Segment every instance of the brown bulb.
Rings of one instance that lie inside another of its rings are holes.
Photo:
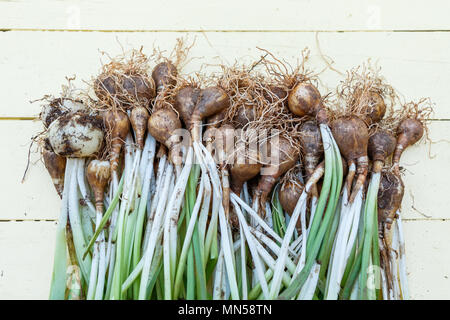
[[[424,131],[424,127],[420,121],[416,119],[407,118],[401,122],[397,130],[398,135],[404,135],[406,139],[407,137],[408,146],[417,143],[423,135]]]
[[[287,91],[280,87],[276,86],[269,86],[268,89],[270,92],[270,93],[265,90],[263,91],[263,95],[265,99],[271,103],[272,103],[285,99],[288,95]]]
[[[108,100],[108,99],[116,94],[116,87],[115,82],[112,76],[106,75],[100,75],[94,82],[94,91],[97,97],[101,100]]]
[[[356,88],[354,95],[355,99],[354,99],[353,103],[364,103],[364,107],[367,114],[364,116],[364,120],[367,124],[369,126],[374,123],[378,122],[384,117],[386,110],[386,106],[383,97],[377,92],[372,90],[362,93],[362,88]]]
[[[306,116],[315,116],[320,108],[321,104],[321,97],[320,93],[316,87],[310,83],[305,82],[301,82],[294,87],[289,94],[288,99],[288,106],[292,113],[296,115],[301,117]]]
[[[238,162],[233,164],[230,169],[231,179],[231,188],[236,195],[240,195],[243,185],[246,182],[259,174],[261,169],[262,165],[261,163],[253,163],[249,161],[245,161],[243,164]]]
[[[193,122],[200,121],[221,111],[229,107],[230,101],[228,94],[224,90],[219,87],[207,87],[209,88],[202,89],[200,95],[199,99],[193,113],[192,120]]]
[[[103,210],[103,206],[104,194],[106,186],[110,178],[111,167],[109,161],[96,160],[92,160],[88,165],[86,169],[86,177],[90,186],[94,193],[95,202],[97,211],[102,212]]]
[[[222,125],[222,123],[226,116],[227,110],[225,109],[220,112],[208,117],[207,120],[208,127],[213,128],[217,128]]]
[[[130,122],[126,113],[122,111],[118,110],[108,110],[103,113],[103,119],[109,141],[109,144],[111,148],[110,153],[110,157],[111,169],[113,172],[117,170],[120,155],[122,146],[125,142],[126,137],[130,129]]]
[[[283,210],[291,216],[302,193],[304,189],[304,185],[297,179],[292,179],[294,180],[285,181],[279,190],[279,200]]]
[[[374,164],[373,172],[380,172],[384,163],[386,159],[392,155],[395,149],[396,144],[396,140],[394,136],[383,130],[380,130],[375,133],[369,138],[368,147],[368,153]]]
[[[228,124],[226,124],[213,131],[214,137],[214,141],[213,145],[215,149],[215,152],[217,156],[218,164],[223,167],[227,166],[230,161],[230,156],[233,156],[235,145],[235,132],[234,127]]]
[[[150,134],[159,142],[163,144],[170,150],[171,150],[175,142],[172,138],[176,130],[182,128],[181,123],[177,115],[173,110],[169,109],[159,109],[153,112],[148,121],[148,129]]]
[[[146,134],[147,124],[148,120],[150,116],[146,108],[145,107],[137,106],[139,107],[134,107],[131,112],[130,119],[131,124],[136,137],[136,142],[141,150],[144,148],[145,132]]]
[[[255,195],[261,195],[261,203],[265,203],[267,197],[271,191],[277,180],[277,179],[295,165],[299,157],[297,148],[291,144],[288,140],[282,137],[279,137],[279,144],[268,144],[269,150],[271,157],[266,159],[268,161],[275,156],[278,160],[275,159],[275,163],[271,163],[263,167],[264,172],[261,172],[261,177],[256,190]]]
[[[128,94],[134,99],[132,100],[142,101],[140,100],[145,99],[148,101],[155,97],[155,85],[153,79],[147,79],[142,76],[134,75],[132,76],[124,77],[123,83],[123,87]]]
[[[360,119],[356,117],[351,117],[347,118],[340,118],[332,122],[332,132],[341,153],[346,159],[348,161],[354,160],[367,155],[367,151],[369,135],[367,125]]]
[[[310,177],[320,160],[324,152],[320,130],[317,124],[313,121],[305,121],[300,127],[300,142],[302,149],[304,165],[307,179]]]
[[[191,127],[191,118],[200,95],[201,90],[197,88],[191,86],[187,86],[179,90],[175,97],[175,102],[174,106],[180,115],[187,129]]]
[[[370,111],[366,117],[366,119],[369,124],[369,125],[375,123],[379,122],[384,116],[386,111],[386,106],[384,101],[380,94],[379,94],[375,92],[371,92],[369,98],[368,104],[369,108],[369,112]]]
[[[424,131],[424,126],[419,120],[410,118],[406,118],[406,119],[402,121],[397,129],[397,143],[396,148],[394,152],[393,159],[394,167],[398,175],[398,168],[399,162],[402,154],[405,149],[420,140],[423,135]]]
[[[58,155],[49,148],[51,147],[44,147],[42,151],[43,161],[44,159],[44,164],[49,173],[53,183],[59,196],[62,198],[63,188],[64,190],[64,180],[66,164],[66,158]]]
[[[246,124],[255,120],[256,116],[256,111],[254,107],[250,105],[241,105],[237,110],[233,119],[236,123],[238,127],[239,128],[243,128]]]
[[[378,216],[379,222],[385,225],[389,229],[395,218],[395,216],[401,205],[404,193],[404,185],[400,177],[392,172],[387,171],[382,173],[378,195]]]
[[[152,75],[156,88],[157,94],[164,90],[170,87],[174,87],[176,84],[177,69],[170,61],[166,61],[158,64],[153,70]]]
[[[206,118],[216,114],[228,108],[230,104],[230,100],[228,94],[222,89],[218,87],[209,87],[201,90],[200,95],[191,118],[191,125],[190,129],[193,141],[200,141],[200,137],[201,127],[202,120]]]

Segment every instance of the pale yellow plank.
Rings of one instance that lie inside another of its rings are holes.
[[[219,0],[187,1],[178,0],[160,1],[135,0],[124,2],[119,0],[113,1],[48,1],[4,1],[0,2],[1,17],[0,28],[67,29],[98,30],[201,30],[370,30],[423,30],[450,29],[447,15],[449,6],[446,0],[436,0],[427,2],[402,0],[393,1],[383,0],[367,1],[349,0],[344,3],[328,0],[313,1],[309,0],[283,0],[277,1],[261,0],[246,1],[230,0],[225,3]]]
[[[446,169],[450,161],[450,121],[438,121],[432,123],[429,127],[430,139],[437,143],[430,143],[423,138],[421,142],[406,149],[401,159],[400,165],[405,169],[403,179],[405,186],[405,192],[402,207],[402,216],[406,219],[421,219],[425,218],[446,219],[450,218],[447,208],[450,208],[450,198],[448,194],[448,185],[449,175]]]
[[[450,235],[448,231],[450,227],[450,221],[406,221],[404,225],[407,271],[410,288],[411,299],[450,299]]]
[[[55,219],[59,214],[60,201],[49,176],[43,164],[40,160],[40,155],[35,152],[31,154],[31,160],[29,169],[25,181],[22,185],[21,180],[26,167],[28,148],[32,136],[36,135],[42,129],[40,123],[29,121],[8,121],[4,120],[0,122],[0,149],[3,150],[1,159],[2,175],[2,179],[0,179],[0,200],[3,205],[0,214],[0,220],[15,219]]]
[[[202,64],[231,64],[236,60],[242,62],[255,61],[263,54],[256,47],[263,47],[292,63],[296,61],[304,47],[308,46],[311,50],[310,67],[317,72],[323,70],[326,66],[318,50],[315,33],[189,33],[156,33],[40,32],[2,32],[0,36],[2,47],[0,54],[0,69],[5,76],[0,78],[0,87],[9,89],[0,91],[0,117],[29,117],[39,114],[39,103],[30,105],[29,101],[39,98],[48,93],[58,93],[66,76],[77,75],[80,88],[86,86],[80,79],[89,79],[97,74],[100,67],[100,49],[114,55],[121,52],[120,42],[125,49],[144,47],[144,52],[151,53],[154,45],[166,50],[172,50],[177,37],[188,35],[191,40],[196,37],[196,44],[189,54],[192,59],[183,70],[187,72],[198,71]],[[322,53],[334,59],[334,67],[342,72],[371,58],[378,63],[388,81],[394,85],[399,92],[407,98],[431,97],[436,104],[435,118],[450,118],[450,97],[446,86],[450,81],[450,33],[320,33],[318,37]],[[328,69],[320,75],[322,93],[333,90],[343,76]],[[213,71],[219,69],[210,67],[204,71]]]
[[[0,148],[7,151],[8,156],[0,158],[1,167],[5,168],[3,177],[0,181],[0,189],[4,190],[0,195],[0,200],[12,204],[0,213],[0,220],[15,219],[55,219],[59,216],[60,201],[55,191],[50,178],[37,153],[32,154],[32,162],[24,184],[20,183],[26,164],[29,138],[41,130],[40,124],[32,121],[22,121],[2,120],[0,124]],[[436,141],[443,139],[448,141],[430,145],[433,158],[429,157],[429,145],[424,141],[407,149],[402,157],[401,164],[405,169],[404,180],[406,189],[402,207],[402,214],[404,219],[446,219],[450,218],[449,213],[444,209],[450,207],[450,198],[447,194],[448,174],[442,171],[450,162],[450,149],[448,145],[450,138],[450,121],[434,121],[430,126],[430,138]]]
[[[55,222],[0,222],[0,229],[0,280],[0,299],[47,299],[49,290],[53,260]],[[407,268],[411,299],[450,299],[450,293],[448,289],[450,285],[450,236],[448,232],[450,225],[450,221],[405,221],[404,228],[406,243]]]
[[[52,271],[55,240],[56,222],[0,222],[0,299],[48,299]]]

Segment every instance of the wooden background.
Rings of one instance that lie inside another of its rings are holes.
[[[20,182],[26,165],[30,137],[42,129],[40,123],[31,120],[39,113],[39,103],[29,104],[30,100],[39,98],[48,93],[58,94],[66,76],[76,75],[80,86],[100,69],[100,50],[113,55],[120,53],[122,45],[125,49],[144,46],[144,52],[151,53],[154,45],[170,51],[178,37],[186,36],[197,41],[189,56],[196,58],[185,67],[184,72],[195,71],[204,61],[213,64],[249,61],[261,55],[258,45],[294,63],[306,45],[311,51],[311,66],[318,71],[326,67],[322,55],[333,58],[335,68],[342,72],[371,58],[378,63],[389,82],[408,99],[430,96],[436,105],[430,129],[431,145],[424,142],[410,148],[405,152],[401,165],[406,168],[405,177],[406,190],[402,208],[405,229],[408,272],[412,299],[450,299],[450,221],[447,211],[450,206],[448,165],[450,161],[450,92],[450,21],[448,17],[450,3],[445,0],[417,1],[413,0],[381,1],[349,0],[345,1],[315,0],[246,1],[238,0],[183,1],[179,0],[129,1],[0,1],[0,142],[2,175],[0,183],[2,209],[0,213],[0,299],[46,299],[48,295],[53,257],[55,229],[60,204],[50,179],[37,153],[31,154],[32,164],[24,184]],[[332,90],[342,77],[336,72],[328,70],[321,74],[321,93]]]

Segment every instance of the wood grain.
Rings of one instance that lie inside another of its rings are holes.
[[[169,52],[179,37],[196,38],[196,44],[190,52],[190,60],[183,70],[184,74],[196,71],[202,66],[207,73],[219,70],[217,64],[250,63],[260,58],[262,52],[255,47],[264,47],[293,65],[305,46],[311,50],[309,66],[318,73],[326,67],[325,59],[334,61],[333,67],[342,72],[372,58],[382,69],[382,74],[407,100],[430,96],[436,104],[434,118],[445,121],[433,121],[430,126],[431,146],[422,143],[407,149],[402,159],[406,189],[402,210],[405,228],[408,274],[412,299],[450,299],[449,283],[450,265],[450,217],[446,211],[450,206],[448,191],[450,152],[450,96],[447,89],[450,78],[450,21],[448,17],[450,2],[443,0],[420,1],[412,0],[348,0],[343,2],[324,0],[238,1],[190,1],[174,0],[158,1],[134,0],[90,1],[26,0],[22,1],[0,1],[0,32],[0,91],[0,146],[3,156],[0,161],[3,174],[0,184],[0,199],[3,205],[0,215],[0,299],[47,299],[52,269],[56,220],[60,203],[51,181],[37,153],[31,153],[31,165],[24,183],[20,182],[26,166],[30,138],[42,129],[39,123],[26,120],[6,120],[36,117],[40,110],[39,103],[29,104],[30,100],[41,98],[45,94],[58,94],[66,76],[77,75],[76,83],[81,88],[87,87],[83,81],[95,76],[100,68],[101,50],[113,55],[143,45],[146,53],[152,53],[154,45]],[[330,69],[320,73],[320,90],[324,94],[333,90],[343,77]]]
[[[231,30],[239,31],[250,30],[330,30],[449,30],[449,23],[447,15],[449,6],[446,0],[419,1],[403,0],[392,1],[386,0],[348,0],[344,3],[336,1],[318,0],[280,0],[275,2],[267,0],[251,1],[230,0],[225,3],[219,0],[199,1],[189,1],[175,0],[157,1],[133,0],[124,2],[120,0],[74,1],[40,0],[42,1],[0,1],[0,10],[4,17],[0,23],[1,28],[19,29],[23,28],[36,29],[93,30]]]
[[[114,33],[56,32],[2,32],[0,36],[2,47],[0,54],[0,69],[5,76],[0,77],[0,88],[8,88],[8,90],[0,90],[0,117],[30,117],[38,115],[40,110],[40,103],[29,104],[30,100],[38,99],[47,94],[59,94],[67,76],[77,75],[76,85],[81,88],[86,88],[86,83],[98,74],[101,64],[100,49],[113,56],[122,52],[121,44],[125,50],[144,46],[144,52],[151,55],[154,46],[166,51],[168,56],[179,37],[187,37],[187,42],[195,40],[195,46],[191,49],[188,59],[190,59],[183,69],[184,73],[191,73],[199,70],[202,66],[205,72],[219,71],[218,64],[232,65],[236,60],[239,64],[256,62],[264,53],[256,47],[261,47],[269,50],[279,57],[294,65],[306,46],[311,50],[311,56],[307,66],[315,72],[320,74],[320,89],[323,94],[333,91],[343,76],[332,70],[324,70],[326,66],[322,54],[335,61],[333,67],[342,73],[370,59],[382,69],[381,73],[407,100],[430,96],[436,105],[434,119],[450,119],[450,97],[447,92],[447,85],[450,81],[450,56],[449,51],[450,33],[319,33],[213,33]],[[320,52],[317,44],[317,34],[320,47]],[[107,57],[103,56],[103,61],[108,62]]]

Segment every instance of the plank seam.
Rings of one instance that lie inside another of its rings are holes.
[[[397,33],[423,33],[446,32],[450,32],[450,29],[372,29],[374,30],[366,29],[359,29],[329,30],[318,30],[312,29],[298,30],[294,29],[290,30],[276,29],[264,29],[260,30],[246,29],[199,29],[131,29],[127,30],[119,29],[71,29],[49,28],[0,28],[0,32],[23,31],[52,32],[81,32],[124,33],[142,33],[146,32],[153,33],[188,33],[186,32],[195,33],[309,33],[313,32],[330,33],[390,33],[388,32]]]

